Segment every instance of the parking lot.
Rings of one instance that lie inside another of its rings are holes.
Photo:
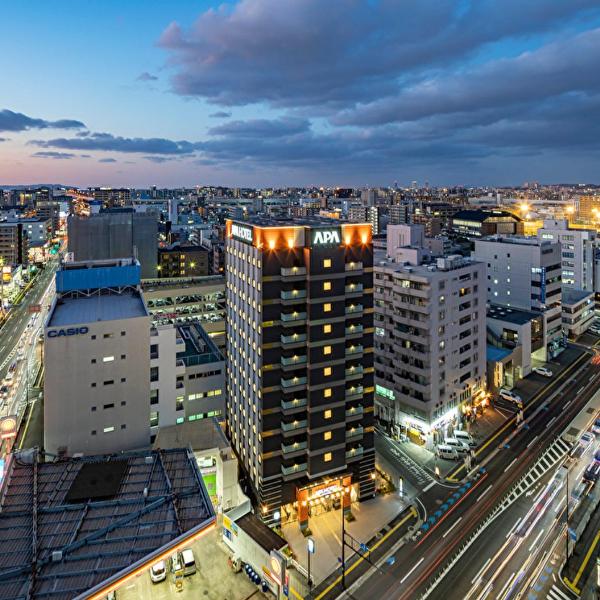
[[[159,583],[152,583],[148,572],[144,572],[117,590],[116,600],[167,600],[171,599],[184,600],[196,600],[200,598],[208,600],[245,600],[250,597],[254,600],[263,600],[267,597],[258,590],[257,586],[251,582],[244,572],[234,573],[228,564],[228,556],[220,539],[221,535],[221,528],[217,527],[189,546],[194,552],[197,570],[195,574],[184,577],[182,581],[182,590],[177,590],[173,577],[170,572],[165,580]]]

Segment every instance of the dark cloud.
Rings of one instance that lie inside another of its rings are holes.
[[[102,158],[97,161],[100,163],[116,163],[117,161],[116,159],[112,158]]]
[[[37,158],[64,160],[75,158],[75,154],[61,152],[47,151],[41,151],[33,154],[32,153],[32,157]]]
[[[143,158],[147,160],[156,164],[160,164],[174,160],[176,160],[180,157],[176,156],[143,156]]]
[[[95,132],[85,137],[67,138],[58,138],[47,140],[32,140],[30,143],[39,147],[48,148],[56,148],[72,150],[120,152],[125,153],[139,153],[165,155],[183,155],[192,153],[195,145],[187,141],[175,141],[163,138],[128,138],[105,133]]]
[[[8,141],[8,138],[4,138],[0,137],[0,143],[3,142]]]
[[[207,10],[188,28],[173,22],[163,33],[158,43],[169,53],[169,65],[174,69],[173,88],[179,94],[204,98],[210,102],[226,106],[265,102],[273,106],[290,108],[307,107],[322,111],[348,108],[392,94],[408,81],[421,78],[424,71],[448,66],[474,57],[488,45],[512,38],[552,31],[556,26],[597,16],[600,12],[597,0],[485,0],[454,2],[434,0],[388,0],[377,2],[362,2],[355,0],[300,0],[292,3],[279,0],[244,0],[235,4]]]
[[[91,155],[87,154],[79,154],[80,158],[91,158]]]
[[[55,121],[50,121],[38,118],[33,118],[21,113],[14,112],[8,109],[0,110],[0,131],[10,131],[19,132],[31,129],[71,129],[84,128],[85,126],[82,122],[75,120],[63,119]]]
[[[154,81],[158,80],[158,77],[148,72],[143,72],[135,79],[138,81],[147,82]]]
[[[211,118],[228,118],[232,116],[232,113],[229,111],[219,111],[212,113],[208,116]]]
[[[239,120],[226,123],[209,129],[208,134],[214,136],[234,136],[240,138],[262,137],[275,138],[307,132],[310,127],[309,120],[289,117],[275,120],[261,119],[255,119],[244,121]]]

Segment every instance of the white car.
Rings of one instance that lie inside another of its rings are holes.
[[[517,405],[522,406],[523,402],[521,397],[517,394],[505,388],[500,388],[499,392],[499,396],[504,399],[517,404]]]
[[[166,579],[167,571],[165,562],[166,561],[162,560],[152,565],[149,571],[150,576],[152,583],[158,583]]]
[[[538,374],[549,378],[553,376],[553,372],[549,369],[544,367],[536,367],[532,369],[532,371]]]

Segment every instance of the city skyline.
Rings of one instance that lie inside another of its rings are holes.
[[[272,185],[390,185],[394,182],[427,181],[432,185],[513,185],[526,180],[597,183],[599,92],[595,73],[600,57],[600,7],[590,0],[517,2],[456,2],[443,7],[434,2],[292,2],[245,0],[226,4],[208,1],[149,5],[139,2],[63,3],[65,11],[35,1],[36,18],[18,4],[4,8],[6,30],[1,40],[3,101],[0,105],[0,185],[59,183],[74,185],[174,186],[193,185],[267,186]],[[37,43],[23,46],[23,30]]]

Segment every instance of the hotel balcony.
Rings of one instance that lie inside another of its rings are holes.
[[[307,338],[306,334],[301,334],[295,333],[290,335],[281,335],[280,339],[282,344],[296,344],[305,342]]]
[[[281,471],[283,475],[292,475],[298,473],[303,473],[307,468],[307,463],[298,463],[300,464],[295,464],[291,467],[287,467],[283,465],[281,467]]]
[[[350,388],[346,388],[345,393],[345,399],[349,401],[362,398],[363,392],[363,385],[357,386],[351,386]]]
[[[281,313],[281,321],[284,326],[294,326],[304,324],[307,316],[307,312],[299,312],[295,311],[291,313]]]
[[[291,411],[297,409],[303,409],[307,404],[307,398],[295,398],[289,401],[281,400],[281,408],[285,411]]]
[[[288,444],[281,444],[281,449],[284,455],[290,455],[296,453],[301,453],[307,448],[307,444],[306,440],[301,442],[296,442]]]
[[[358,446],[358,447],[346,451],[346,459],[347,461],[359,458],[363,455],[364,450],[362,446]]]
[[[346,347],[345,350],[345,355],[346,357],[353,356],[358,356],[362,355],[363,351],[363,346],[361,345],[351,345],[353,346]]]
[[[282,277],[302,276],[306,275],[306,267],[300,267],[294,266],[296,267],[282,267],[280,272]]]
[[[349,419],[357,417],[361,417],[364,413],[364,409],[362,405],[358,405],[360,406],[350,408],[346,410],[346,418]]]
[[[293,302],[300,301],[306,299],[307,294],[306,290],[291,290],[287,291],[283,290],[280,293],[281,300],[289,302]]]
[[[363,305],[361,304],[354,304],[345,307],[345,314],[348,315],[357,315],[363,312]]]
[[[308,423],[306,419],[296,420],[290,423],[286,423],[282,422],[281,424],[281,428],[284,433],[289,433],[291,432],[295,433],[303,429],[306,429]]]
[[[346,295],[358,294],[362,295],[363,291],[363,287],[362,283],[350,283],[352,284],[347,284],[345,287],[345,291]]]
[[[356,438],[364,436],[363,435],[364,430],[362,426],[357,426],[359,427],[353,427],[350,429],[346,430],[346,440]]]
[[[351,367],[345,369],[346,380],[347,379],[352,379],[360,377],[362,377],[364,368],[360,365],[359,366]]]
[[[345,271],[362,271],[363,269],[363,263],[361,262],[350,262],[345,264]]]
[[[363,325],[359,324],[360,325],[351,325],[346,327],[345,329],[345,333],[347,337],[355,335],[362,335],[363,331],[364,330]]]
[[[297,355],[299,356],[287,357],[281,357],[281,365],[284,370],[289,370],[291,369],[305,366],[307,362],[307,355],[301,355],[303,356]]]
[[[288,389],[288,388],[301,387],[306,385],[307,381],[307,377],[294,377],[287,379],[281,378],[280,382],[282,387]]]

